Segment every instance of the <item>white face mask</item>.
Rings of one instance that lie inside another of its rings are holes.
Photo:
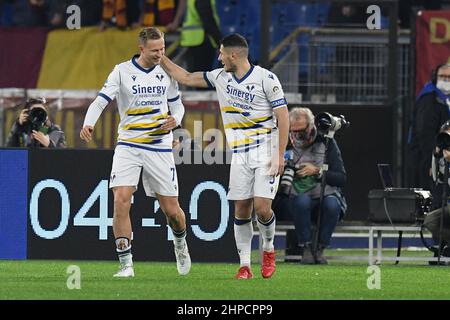
[[[436,86],[439,90],[440,90],[445,94],[447,95],[450,94],[450,82],[439,80],[438,79]]]

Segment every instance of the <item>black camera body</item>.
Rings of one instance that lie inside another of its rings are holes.
[[[280,179],[279,193],[285,196],[289,196],[291,192],[292,186],[294,180],[295,172],[303,167],[304,165],[299,164],[295,164],[293,160],[288,158],[285,162],[285,168],[283,174]]]
[[[335,116],[327,112],[323,112],[315,115],[315,123],[317,130],[320,135],[333,137],[334,133],[340,129],[344,129],[349,127],[350,123],[351,122],[347,121],[343,115]]]
[[[26,125],[27,129],[27,132],[31,132],[32,130],[39,131],[40,129],[44,124],[47,118],[47,112],[42,108],[37,107],[30,110],[28,114]]]
[[[444,131],[445,132],[440,132],[436,137],[435,146],[440,149],[439,150],[438,157],[443,157],[443,149],[450,150],[450,135],[448,132]]]
[[[292,160],[287,160],[285,163],[285,168],[280,180],[279,193],[285,196],[289,196],[291,191],[292,185],[294,178],[295,172],[296,170],[295,165]]]

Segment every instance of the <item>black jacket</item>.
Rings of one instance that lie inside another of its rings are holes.
[[[213,11],[211,4],[212,1],[198,0],[195,2],[195,6],[202,22],[205,33],[211,36],[218,45],[222,38],[221,32],[214,18]]]
[[[340,150],[335,140],[334,139],[330,139],[328,146],[326,157],[326,162],[328,165],[328,170],[326,171],[325,180],[327,185],[334,186],[342,188],[345,186],[347,178],[346,172]],[[315,143],[319,142],[323,142],[323,138],[319,135]]]
[[[420,98],[416,103],[414,112],[413,121],[412,138],[410,148],[409,161],[414,164],[415,168],[413,168],[414,174],[416,178],[411,187],[421,187],[425,189],[430,189],[431,178],[429,174],[431,163],[432,155],[435,148],[435,142],[436,136],[439,132],[440,128],[446,121],[450,119],[449,108],[446,103],[440,100],[435,93],[429,93]]]
[[[17,120],[13,125],[9,135],[6,143],[6,147],[45,147],[34,140],[30,139],[28,130],[27,126],[21,125],[20,126]],[[66,146],[65,134],[59,126],[50,122],[45,125],[49,128],[47,133],[50,139],[50,144],[47,148],[65,148]]]

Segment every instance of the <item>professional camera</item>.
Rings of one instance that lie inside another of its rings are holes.
[[[343,115],[337,116],[339,117],[334,116],[327,112],[323,112],[315,116],[315,123],[318,133],[325,136],[329,135],[332,137],[336,131],[342,128],[347,128],[350,124],[350,122],[346,120]]]
[[[27,124],[29,131],[34,130],[39,131],[40,129],[44,124],[47,118],[47,113],[44,108],[37,107],[30,110],[27,119]]]
[[[294,178],[296,167],[292,160],[287,160],[285,163],[285,167],[283,175],[281,177],[280,182],[279,193],[285,196],[289,196],[291,192],[292,185]]]

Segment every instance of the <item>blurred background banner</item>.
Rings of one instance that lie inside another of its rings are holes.
[[[1,45],[0,56],[0,88],[16,87],[19,88],[34,88],[36,87],[47,37],[48,28],[40,27],[29,28],[21,27],[15,28],[9,27],[7,28],[0,28],[0,41]]]
[[[450,62],[450,11],[422,11],[417,15],[416,22],[416,96],[420,91],[426,82],[430,81],[430,76],[432,71],[437,65]]]
[[[100,89],[115,65],[132,58],[132,56],[139,53],[137,35],[140,29],[136,28],[127,30],[109,29],[99,33],[98,27],[85,27],[78,30],[70,30],[60,29],[51,31],[47,28],[42,27],[26,28],[0,28],[0,43],[7,44],[2,46],[0,53],[0,88],[31,88],[54,89]],[[166,38],[166,46],[170,45],[175,37],[169,34]]]
[[[103,32],[99,32],[97,27],[86,27],[79,30],[56,30],[49,33],[48,37],[37,87],[49,89],[55,88],[62,89],[84,89],[101,88],[107,77],[115,65],[130,59],[133,55],[138,54],[137,41],[137,37],[138,29],[134,29],[123,31],[115,29],[108,29]]]

